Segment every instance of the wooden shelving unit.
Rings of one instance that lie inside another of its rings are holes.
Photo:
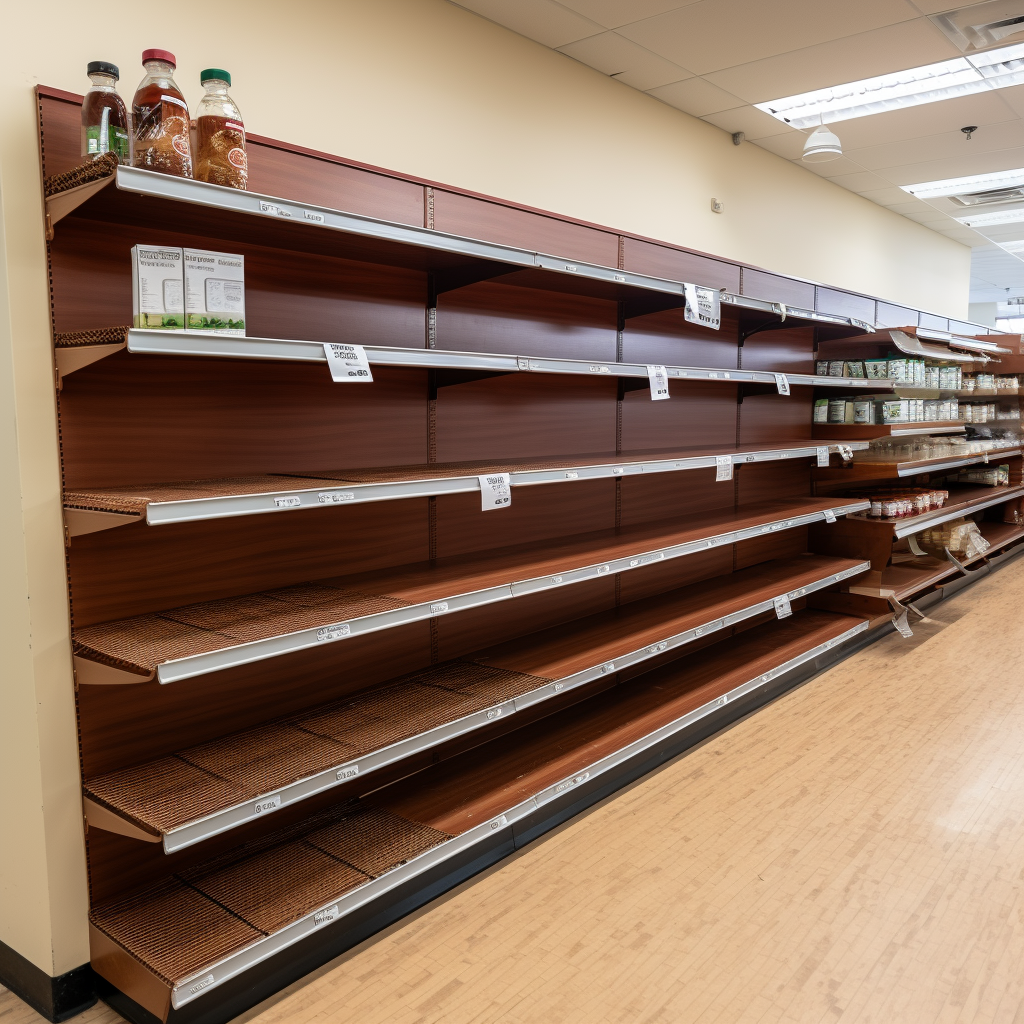
[[[276,144],[249,144],[250,194],[129,169],[46,198],[69,579],[90,884],[92,962],[111,1004],[134,1022],[224,1021],[843,655],[892,614],[877,585],[900,538],[856,518],[868,502],[813,490],[877,434],[811,429],[814,388],[877,389],[892,382],[814,376],[817,347],[871,335],[884,303]],[[129,248],[149,241],[245,254],[248,338],[131,330]],[[77,163],[80,111],[68,94],[39,89],[44,175],[61,174]],[[333,383],[323,344],[341,340],[365,346],[373,382]],[[985,509],[986,528],[1003,549],[1022,539],[1006,494]],[[687,315],[693,285],[712,288],[722,306],[716,329]],[[510,474],[509,507],[482,511],[480,475]],[[670,398],[651,402],[648,365],[667,367]]]

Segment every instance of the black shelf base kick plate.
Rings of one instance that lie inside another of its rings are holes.
[[[212,990],[209,995],[170,1011],[165,1024],[225,1024],[235,1017],[518,850],[715,734],[872,642],[882,631],[864,631],[712,712],[691,725],[565,793],[407,881]],[[133,1024],[162,1024],[161,1019],[100,977],[99,997]]]

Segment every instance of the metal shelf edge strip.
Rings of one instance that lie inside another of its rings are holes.
[[[479,491],[478,475],[461,476],[379,483],[339,483],[312,488],[284,489],[255,493],[151,502],[147,504],[145,517],[148,525],[164,525],[209,519],[284,512],[407,498]],[[716,467],[717,455],[575,466],[568,464],[562,467],[515,471],[510,474],[512,486],[529,486],[589,479],[614,478],[642,473],[670,472]],[[818,448],[828,447],[830,452],[838,451],[838,444],[823,444],[790,449],[774,449],[730,454],[734,465],[817,456]],[[867,449],[867,442],[857,442],[850,445],[857,450]]]
[[[156,670],[157,680],[163,684],[178,681],[355,636],[557,587],[564,586],[686,555],[826,519],[826,509],[668,546],[650,549],[604,562],[593,563],[554,574],[520,580],[481,590],[461,593],[396,609],[310,628],[160,663]],[[839,517],[869,508],[870,502],[852,501],[827,509],[828,514]]]
[[[510,372],[530,372],[575,375],[605,375],[619,377],[648,378],[647,365],[566,358],[534,357],[436,349],[421,349],[363,345],[368,361],[373,365],[413,368],[440,368]],[[128,333],[127,350],[135,354],[168,355],[302,362],[327,362],[322,343],[302,340],[214,335],[193,332],[131,328]],[[766,371],[678,366],[667,366],[669,378],[776,384],[776,373]],[[876,389],[888,382],[879,380],[786,373],[792,385]]]
[[[997,450],[986,453],[990,457],[987,461],[983,455],[978,455],[973,457],[934,464],[930,464],[898,471],[898,476],[902,478],[921,474],[942,471],[950,469],[989,462],[993,459],[1014,457],[1023,454],[1020,448],[1010,450]],[[863,465],[871,465],[871,463],[863,463]]]
[[[734,688],[727,693],[533,796],[499,815],[436,847],[316,910],[297,921],[177,983],[171,991],[172,1006],[177,1009],[198,997],[395,887],[479,842],[499,829],[506,827],[568,791],[679,732],[727,704],[838,646],[868,628],[869,622],[865,621],[840,635]]]
[[[611,673],[641,662],[774,608],[774,597],[626,653],[610,662],[604,662],[545,684],[514,699],[500,703],[376,750],[280,788],[272,790],[164,833],[163,844],[164,853],[173,853],[326,790],[454,738]],[[865,562],[784,593],[792,601],[867,571],[871,563]],[[277,796],[280,803],[269,812],[258,808]]]

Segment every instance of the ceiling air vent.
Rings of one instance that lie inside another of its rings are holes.
[[[1024,200],[1024,185],[972,192],[956,194],[947,197],[952,201],[963,207],[977,207],[987,205],[1018,202]]]
[[[930,16],[930,20],[964,53],[971,53],[998,45],[1004,45],[1024,41],[1024,0],[988,0],[965,8]]]

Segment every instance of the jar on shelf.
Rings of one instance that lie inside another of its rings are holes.
[[[199,103],[196,113],[196,179],[214,184],[245,190],[247,185],[247,162],[245,132],[239,109],[228,93],[231,82],[230,73],[221,69],[208,69],[201,72],[201,83],[206,91]]]
[[[119,79],[119,70],[116,65],[102,61],[92,61],[87,64],[87,72],[91,85],[83,100],[81,115],[81,155],[84,161],[93,161],[108,153],[113,153],[120,164],[128,164],[130,157],[129,128],[127,110],[124,102],[117,91],[116,84]]]
[[[142,60],[146,73],[136,92],[133,102],[133,166],[186,178],[192,178],[192,160],[190,140],[190,120],[187,104],[173,78],[176,62],[174,55],[168,51],[157,49],[143,51]]]

